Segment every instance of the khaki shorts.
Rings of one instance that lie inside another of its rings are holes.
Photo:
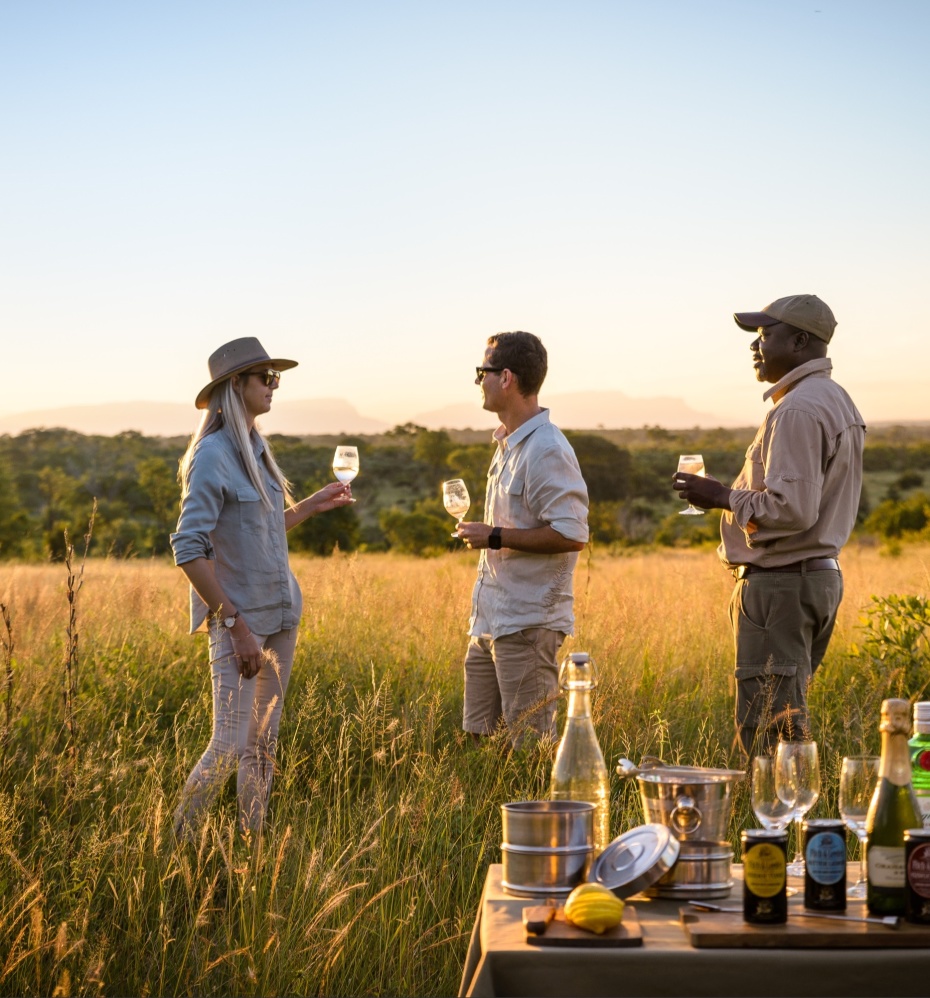
[[[843,579],[837,570],[800,573],[755,573],[737,581],[730,602],[730,615],[736,654],[736,727],[744,752],[749,753],[765,751],[782,736],[796,738],[810,735],[807,708],[807,691],[812,677],[823,658],[835,625],[837,611],[843,596]]]
[[[478,734],[492,734],[504,720],[514,746],[519,748],[528,732],[556,738],[555,718],[558,693],[558,654],[565,638],[565,633],[544,628],[530,628],[495,639],[484,636],[471,638],[464,662],[465,681],[464,730]]]

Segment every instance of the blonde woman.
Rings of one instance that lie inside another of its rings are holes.
[[[254,420],[269,411],[283,371],[295,367],[296,361],[270,358],[256,337],[244,337],[225,344],[209,357],[210,380],[194,402],[205,413],[180,463],[181,509],[177,529],[170,537],[175,559],[191,584],[191,632],[208,630],[213,699],[212,740],[186,782],[175,816],[175,832],[184,839],[194,836],[204,814],[231,773],[236,772],[240,828],[250,833],[262,826],[270,792],[280,718],[292,666],[302,603],[301,592],[289,567],[286,531],[311,516],[352,503],[351,486],[335,482],[295,504],[286,481]]]

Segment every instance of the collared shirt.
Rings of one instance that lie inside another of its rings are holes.
[[[721,542],[717,553],[728,567],[749,564],[765,567],[777,567],[816,557],[837,557],[855,523],[861,491],[865,423],[848,394],[831,379],[832,363],[827,357],[806,362],[780,379],[763,397],[774,402],[747,452],[743,469],[731,487],[730,510],[721,517]]]
[[[297,626],[302,608],[301,592],[289,567],[284,514],[284,494],[267,469],[263,460],[264,444],[258,432],[251,433],[253,449],[274,509],[267,509],[248,475],[232,438],[222,429],[199,440],[191,463],[188,494],[183,498],[177,529],[170,536],[175,562],[179,566],[201,557],[214,560],[217,580],[235,608],[239,610],[253,633],[268,635]],[[191,586],[190,599],[190,631],[204,630],[208,607]]]
[[[545,408],[508,436],[503,425],[493,434],[498,446],[488,473],[484,522],[506,528],[536,528],[547,525],[569,540],[587,543],[588,494],[574,451],[560,430],[549,421],[549,411]],[[498,550],[482,549],[473,593],[470,635],[489,635],[494,639],[532,627],[544,627],[571,635],[574,626],[572,581],[578,553],[541,554],[505,549]]]

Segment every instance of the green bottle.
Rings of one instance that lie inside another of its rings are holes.
[[[907,700],[889,699],[882,702],[880,727],[882,742],[879,781],[871,801],[866,821],[867,843],[867,903],[870,913],[878,915],[904,915],[906,896],[904,830],[922,827],[916,796],[911,784],[911,761],[907,742],[910,728],[910,706]]]
[[[913,736],[908,743],[911,758],[912,782],[924,828],[930,828],[930,702],[919,702],[914,704],[913,713]]]

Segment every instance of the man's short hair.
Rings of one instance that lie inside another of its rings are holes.
[[[531,333],[522,331],[496,333],[488,339],[488,345],[492,350],[494,366],[508,369],[517,377],[520,393],[525,397],[538,395],[547,373],[547,351],[538,337]]]

